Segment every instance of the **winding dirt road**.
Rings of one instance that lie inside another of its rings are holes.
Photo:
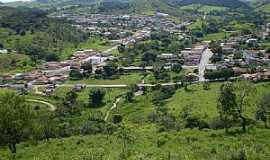
[[[56,110],[56,106],[55,106],[52,104],[48,102],[40,100],[31,99],[27,99],[26,101],[31,102],[43,104],[47,106],[48,106],[50,111],[55,111]]]

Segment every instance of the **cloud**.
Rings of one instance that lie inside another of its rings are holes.
[[[6,3],[4,2],[9,2],[22,1],[32,1],[30,0],[0,0],[0,1]]]

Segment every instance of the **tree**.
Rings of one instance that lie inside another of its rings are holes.
[[[106,93],[104,90],[100,89],[93,89],[95,90],[91,90],[89,94],[89,105],[92,106],[96,107],[102,104],[103,99]]]
[[[71,70],[69,74],[71,80],[78,80],[82,79],[82,73],[81,75],[80,71],[76,70]]]
[[[130,151],[130,145],[133,144],[135,139],[132,133],[132,131],[130,127],[125,124],[121,125],[116,134],[118,139],[122,140],[123,143],[122,150],[119,156],[119,159],[128,159],[129,154],[128,154]]]
[[[134,92],[130,91],[129,90],[126,94],[126,101],[128,102],[132,102],[134,97]]]
[[[133,84],[129,86],[129,90],[126,94],[126,97],[125,97],[127,101],[128,102],[132,102],[134,98],[135,94],[133,93],[135,92],[139,89],[138,88],[136,84]]]
[[[256,91],[254,86],[251,82],[245,81],[241,81],[237,83],[236,88],[237,101],[237,105],[235,110],[238,117],[239,118],[241,119],[242,123],[242,130],[244,133],[246,132],[247,118],[245,114],[246,109],[249,104],[248,103],[248,97],[254,93]]]
[[[83,76],[85,77],[89,77],[91,74],[93,70],[92,64],[90,63],[84,63],[84,65],[83,63],[81,67],[83,70]]]
[[[269,128],[268,124],[270,113],[270,93],[268,93],[264,95],[263,96],[260,101],[258,107],[258,109],[256,115],[256,119],[262,120],[265,124],[265,128]]]
[[[4,48],[4,46],[1,42],[0,45],[0,49]]]
[[[74,110],[74,106],[76,103],[78,95],[75,91],[71,90],[72,91],[67,92],[65,96],[63,104],[67,107],[68,107],[68,110],[71,110],[72,113]]]
[[[125,51],[125,45],[122,44],[118,46],[118,49],[119,53],[124,53]]]
[[[21,96],[11,91],[6,91],[0,95],[0,144],[3,145],[7,145],[12,153],[15,154],[17,150],[16,145],[27,138],[31,135],[28,134],[30,129],[31,125],[32,114],[30,108],[26,103],[26,100],[24,96]]]
[[[155,62],[157,58],[157,55],[155,53],[149,52],[145,52],[147,53],[144,53],[142,57],[142,61],[149,63],[147,64]]]
[[[180,64],[173,64],[172,67],[172,71],[176,73],[180,73],[182,69],[182,65]]]
[[[227,83],[222,84],[220,88],[220,93],[218,99],[218,103],[217,107],[221,121],[224,121],[225,125],[225,132],[228,133],[228,130],[230,126],[231,120],[233,117],[234,110],[236,107],[237,106],[236,97],[235,92],[234,94],[235,89],[232,83],[227,82]]]
[[[103,67],[103,77],[105,78],[109,78],[118,73],[118,67],[116,63],[108,63],[107,65]]]

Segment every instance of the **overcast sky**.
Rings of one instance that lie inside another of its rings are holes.
[[[31,1],[29,0],[0,0],[2,2],[8,2],[21,1]]]

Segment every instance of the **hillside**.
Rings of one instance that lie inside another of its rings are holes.
[[[57,1],[53,0],[37,0],[32,2],[16,2],[8,3],[7,5],[12,7],[25,6],[29,7],[46,9],[59,8],[57,9],[72,7],[73,10],[83,10],[83,11],[87,10],[91,12],[100,13],[118,13],[116,12],[125,13],[137,13],[150,14],[157,11],[177,14],[182,13],[178,11],[180,7],[187,6],[193,4],[198,4],[212,6],[232,8],[245,8],[249,7],[246,3],[239,0],[61,0]]]
[[[70,47],[73,47],[86,40],[87,40],[87,36],[82,32],[76,29],[66,22],[61,20],[52,19],[47,17],[47,12],[36,9],[18,8],[0,7],[0,43],[6,48],[14,50],[29,55],[32,59],[39,60],[56,60],[60,57],[64,50]]]
[[[237,0],[169,0],[168,2],[173,5],[177,5],[184,6],[194,4],[210,5],[217,6],[221,6],[231,8],[238,8],[243,7],[247,7],[249,6],[245,3],[241,1]]]
[[[257,10],[265,13],[270,13],[270,2],[266,2],[268,3],[263,3],[263,4],[258,6]]]

